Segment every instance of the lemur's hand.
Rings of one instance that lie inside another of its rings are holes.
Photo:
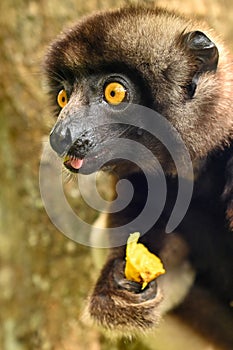
[[[109,259],[103,269],[90,300],[89,307],[90,314],[97,323],[109,329],[113,328],[123,332],[127,329],[132,332],[133,330],[138,331],[139,329],[144,330],[152,327],[158,323],[160,318],[159,306],[163,298],[155,280],[149,283],[145,289],[142,289],[142,285],[136,282],[127,280],[124,275],[125,263],[125,259],[121,257],[115,258]]]

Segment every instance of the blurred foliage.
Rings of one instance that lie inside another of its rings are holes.
[[[52,0],[2,0],[0,4],[0,50],[1,68],[0,91],[0,162],[1,166],[0,179],[1,183],[0,204],[0,348],[4,350],[54,350],[67,349],[71,350],[88,349],[92,350],[107,349],[155,349],[152,340],[133,342],[122,340],[112,343],[104,334],[80,321],[80,316],[90,289],[96,278],[96,270],[93,262],[91,249],[74,243],[57,231],[48,218],[42,204],[38,183],[38,172],[44,136],[48,135],[51,126],[53,122],[46,97],[41,70],[41,64],[47,45],[65,26],[69,25],[82,16],[95,10],[113,8],[129,2],[117,0],[68,0],[64,1]],[[232,47],[231,36],[233,32],[233,4],[231,0],[202,0],[192,1],[178,0],[176,1],[156,1],[160,5],[177,9],[188,14],[196,13],[200,17],[206,19]],[[168,349],[179,349],[179,345]]]

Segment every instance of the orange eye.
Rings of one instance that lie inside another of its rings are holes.
[[[104,96],[106,100],[109,104],[116,105],[120,104],[121,103],[125,100],[127,93],[127,92],[124,86],[121,84],[117,82],[110,82],[105,88],[104,92]]]
[[[57,98],[58,105],[62,108],[66,107],[65,106],[68,102],[67,94],[65,90],[63,89],[58,93]]]

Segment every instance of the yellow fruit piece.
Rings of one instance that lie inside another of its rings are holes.
[[[140,232],[135,232],[129,236],[127,243],[126,252],[126,258],[125,275],[127,279],[133,281],[138,282],[142,284],[142,290],[147,286],[147,284],[159,276],[165,273],[165,270],[161,261],[157,256],[148,251],[148,250],[142,243],[137,243],[140,236]]]

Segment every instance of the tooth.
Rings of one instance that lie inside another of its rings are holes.
[[[66,162],[70,160],[70,156],[68,155],[66,155],[63,160],[63,162]]]

